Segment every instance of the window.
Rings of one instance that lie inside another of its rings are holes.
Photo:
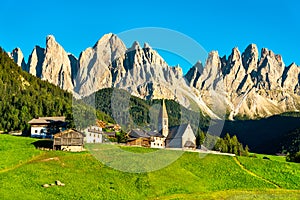
[[[35,133],[38,133],[38,130],[35,130]]]

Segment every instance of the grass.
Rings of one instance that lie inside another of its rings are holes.
[[[263,160],[254,158],[238,157],[238,159],[245,168],[266,179],[273,182],[283,188],[290,189],[300,189],[300,164],[287,162],[267,160]]]
[[[268,155],[266,154],[255,154],[256,157],[262,159],[265,157],[266,157],[273,161],[277,161],[286,162],[286,157],[284,156]],[[254,153],[249,154],[254,156]]]
[[[153,172],[143,173],[129,173],[118,171],[107,166],[96,159],[89,152],[73,153],[56,151],[42,152],[34,149],[31,144],[34,140],[29,138],[20,138],[0,135],[0,145],[1,152],[0,159],[4,166],[18,165],[11,170],[0,172],[0,199],[115,199],[275,199],[300,199],[299,173],[300,169],[297,164],[267,160],[239,157],[239,161],[249,170],[280,185],[281,189],[276,189],[273,184],[251,175],[236,164],[234,158],[228,156],[212,155],[203,156],[197,153],[186,152],[176,161],[164,168]],[[125,151],[142,154],[155,151],[146,148],[120,147]],[[42,185],[46,183],[54,183],[55,180],[59,180],[67,185],[63,187],[55,186],[43,189]],[[4,164],[3,155],[10,155],[15,158],[7,159],[9,164]],[[24,148],[10,150],[15,145]],[[263,168],[267,168],[270,173],[266,173]],[[22,153],[18,155],[19,150],[29,154]],[[22,165],[17,164],[22,161]]]
[[[6,170],[19,164],[21,164],[26,161],[31,159],[35,156],[41,153],[40,151],[36,150],[36,149],[32,143],[38,140],[31,138],[18,138],[17,136],[3,135],[4,134],[0,135],[0,152],[1,156],[0,163],[0,173],[2,170]]]

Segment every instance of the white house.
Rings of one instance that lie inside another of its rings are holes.
[[[155,131],[151,131],[146,133],[150,136],[150,147],[153,148],[165,148],[165,138],[162,134]]]
[[[103,141],[103,135],[102,128],[97,126],[91,126],[84,130],[86,136],[85,137],[85,143],[102,143]]]
[[[31,129],[30,134],[31,132],[31,137],[46,138],[52,138],[53,135],[59,132],[66,130],[67,122],[65,121],[65,117],[38,117],[40,118],[35,118],[31,120],[28,123],[31,125]]]

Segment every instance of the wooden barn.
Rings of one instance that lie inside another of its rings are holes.
[[[127,145],[134,146],[149,147],[150,147],[150,142],[149,138],[131,138],[127,140]]]
[[[74,129],[69,129],[62,132],[58,133],[53,136],[54,137],[53,142],[53,149],[55,150],[59,150],[77,152],[82,151],[84,146],[84,137],[85,137],[84,133],[82,133]]]

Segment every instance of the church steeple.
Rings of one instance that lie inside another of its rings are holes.
[[[162,105],[162,106],[160,110],[158,124],[158,130],[161,131],[162,135],[165,137],[167,137],[169,131],[168,126],[168,116],[165,104],[165,100],[163,98]]]

